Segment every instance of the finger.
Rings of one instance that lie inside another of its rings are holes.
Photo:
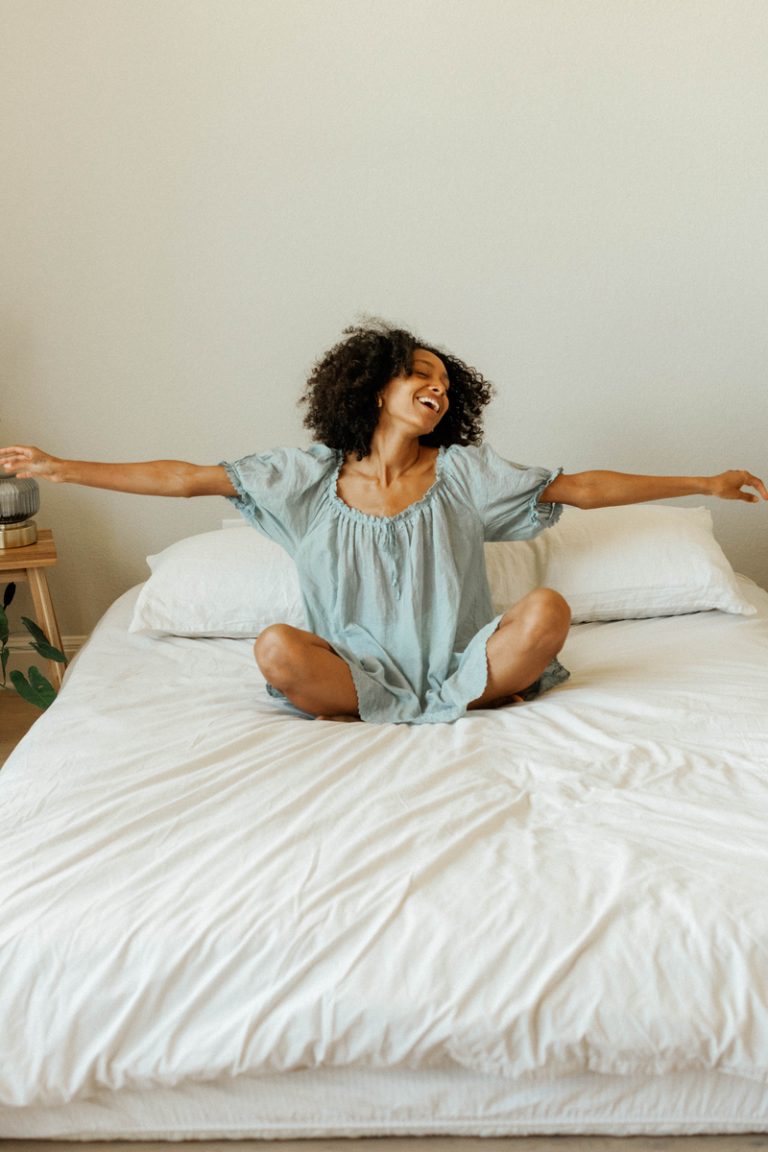
[[[10,446],[0,450],[0,456],[6,464],[15,462],[28,461],[32,458],[32,453],[31,449],[26,448],[19,446]]]
[[[762,480],[758,477],[748,474],[747,483],[758,491],[763,499],[768,499],[768,490]]]
[[[764,500],[768,499],[768,490],[761,479],[745,471],[739,474],[738,486],[735,492],[737,498],[751,502],[758,502],[762,496]],[[746,493],[741,490],[746,487],[750,487],[755,489],[760,494],[757,496],[751,493]]]

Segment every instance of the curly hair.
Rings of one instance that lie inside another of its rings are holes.
[[[402,374],[410,375],[413,368],[413,354],[416,349],[424,349],[439,357],[445,366],[450,384],[450,406],[433,432],[419,438],[422,444],[435,447],[457,444],[478,444],[482,439],[482,411],[491,399],[493,387],[481,374],[457,358],[417,338],[413,333],[377,320],[370,320],[363,324],[347,327],[344,331],[345,337],[315,363],[299,402],[307,406],[304,425],[312,431],[315,440],[348,454],[354,452],[359,460],[370,453],[372,437],[378,421],[377,396],[390,380]]]

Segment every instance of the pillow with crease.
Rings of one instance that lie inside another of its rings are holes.
[[[755,609],[741,594],[733,570],[712,534],[712,518],[708,509],[648,504],[583,511],[566,507],[558,523],[531,541],[486,543],[485,556],[494,611],[500,613],[538,586],[553,587],[569,601],[574,623],[675,615],[716,609],[749,616]],[[129,631],[147,634],[211,637],[255,637],[271,623],[286,623],[304,629],[306,624],[295,563],[281,547],[244,524],[187,537],[148,559],[151,574],[139,593]]]
[[[733,569],[714,538],[712,516],[707,508],[644,504],[583,511],[566,506],[558,523],[531,541],[494,545],[510,552],[505,564],[503,556],[495,560],[499,570],[515,573],[535,585],[552,587],[563,595],[571,607],[573,623],[668,616],[716,609],[730,613],[752,615],[756,610],[741,593]],[[510,605],[509,590],[497,577],[491,581],[494,608],[499,613]]]
[[[146,634],[200,637],[255,637],[269,625],[278,622],[307,628],[295,563],[284,549],[244,523],[242,527],[225,528],[182,539],[147,559],[151,574],[139,593],[129,630]]]

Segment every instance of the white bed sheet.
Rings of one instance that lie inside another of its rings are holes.
[[[764,1130],[768,1121],[768,1092],[758,1082],[712,1072],[673,1073],[665,1077],[584,1075],[507,1080],[456,1070],[323,1068],[257,1077],[244,1076],[208,1082],[184,1081],[174,1088],[113,1091],[102,1089],[90,1097],[59,1106],[0,1110],[0,1133],[14,1139],[131,1140],[265,1140],[405,1136],[473,1136],[496,1137],[586,1133],[623,1136],[743,1133]]]
[[[749,1115],[711,1120],[706,1130],[768,1127],[768,848],[768,595],[745,583],[757,617],[714,614],[574,627],[564,655],[573,679],[534,703],[428,728],[332,724],[295,719],[268,701],[247,641],[154,640],[126,633],[135,592],[115,604],[71,670],[61,696],[20,745],[0,776],[0,1135],[38,1134],[35,1119],[105,1108],[105,1101],[260,1082],[279,1072],[314,1078],[361,1076],[426,1084],[458,1076],[515,1091],[578,1083],[658,1086],[666,1076],[730,1084]],[[388,1131],[384,1096],[361,1128],[360,1116],[325,1117],[316,1134]],[[473,1116],[460,1119],[436,1121],[436,1131],[472,1131]],[[688,1119],[657,1117],[658,1131],[685,1130]],[[555,1110],[549,1131],[572,1131],[565,1112]],[[412,1115],[412,1131],[431,1131],[428,1103],[420,1126]],[[257,1116],[243,1135],[267,1135]],[[298,1119],[279,1134],[307,1134]],[[610,1131],[626,1131],[614,1107]]]

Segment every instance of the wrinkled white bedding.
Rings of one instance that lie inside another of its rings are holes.
[[[529,705],[473,715],[445,726],[344,725],[295,719],[268,701],[247,641],[152,639],[126,633],[135,592],[115,604],[69,673],[63,693],[0,772],[0,1106],[40,1106],[83,1099],[103,1088],[134,1090],[295,1069],[334,1067],[467,1070],[507,1078],[592,1072],[628,1075],[714,1070],[764,1082],[768,1076],[768,594],[743,586],[760,611],[753,618],[716,613],[575,627],[563,656],[572,680]]]

